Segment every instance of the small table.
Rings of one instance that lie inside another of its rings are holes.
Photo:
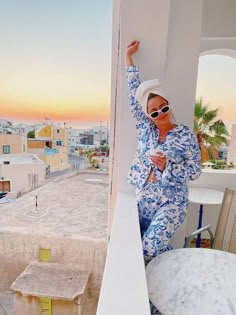
[[[199,216],[197,229],[201,228],[202,227],[203,209],[204,205],[218,205],[222,204],[223,196],[224,196],[224,192],[212,189],[207,188],[193,187],[189,187],[189,200],[191,203],[198,204],[200,205],[199,212]],[[197,238],[196,247],[200,248],[201,242],[201,234],[198,234]]]
[[[181,314],[182,315],[207,315],[212,314],[216,315],[221,314],[236,315],[236,255],[227,252],[210,249],[197,248],[185,248],[168,251],[156,257],[147,265],[146,269],[149,297],[151,301],[159,311],[165,315]]]

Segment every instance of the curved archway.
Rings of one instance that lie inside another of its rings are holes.
[[[200,56],[213,55],[219,55],[231,57],[236,59],[236,50],[224,48],[220,48],[218,49],[212,49],[204,51],[200,54]]]
[[[212,49],[202,52],[199,58],[198,78],[197,85],[196,100],[202,98],[203,105],[208,105],[210,109],[219,109],[217,119],[221,119],[225,124],[230,134],[233,126],[236,126],[236,105],[235,107],[236,99],[235,85],[236,69],[236,50],[226,49]],[[222,145],[221,148],[216,154],[221,159],[226,159],[228,148]]]

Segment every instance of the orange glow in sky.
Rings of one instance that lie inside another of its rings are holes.
[[[83,68],[84,73],[72,76],[65,73],[61,75],[55,70],[51,72],[47,73],[45,67],[32,66],[30,70],[26,64],[24,69],[12,72],[5,67],[5,76],[1,83],[0,93],[1,109],[1,116],[10,118],[38,119],[42,119],[47,115],[53,120],[107,120],[109,116],[110,100],[109,91],[110,93],[110,84],[108,75],[100,76],[90,70],[90,78]]]
[[[211,109],[219,109],[219,118],[223,120],[226,125],[231,125],[232,123],[236,124],[236,92],[235,88],[236,70],[236,59],[228,56],[220,55],[206,55],[199,58],[199,63],[197,89],[197,98],[202,97],[205,104],[208,104]]]
[[[46,117],[56,121],[105,121],[109,120],[111,68],[112,0],[88,1],[71,0],[70,5],[65,1],[59,1],[56,6],[54,1],[43,0],[34,2],[30,0],[22,0],[20,1],[5,1],[0,10],[0,33],[1,53],[0,64],[0,118],[30,120],[42,120]],[[201,97],[214,108],[220,107],[220,117],[226,122],[236,122],[236,94],[235,89],[236,59],[224,56],[208,55],[199,58],[199,67],[196,98]]]
[[[53,120],[66,121],[70,120],[77,121],[95,121],[102,120],[106,121],[109,119],[110,101],[111,29],[111,1],[104,0],[94,3],[83,1],[71,0],[69,6],[67,2],[56,3],[44,0],[32,3],[28,0],[21,1],[6,2],[1,6],[0,17],[0,40],[1,44],[0,73],[0,118],[19,120],[43,120],[46,116]]]

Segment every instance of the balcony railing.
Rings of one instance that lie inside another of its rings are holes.
[[[129,314],[142,315],[146,315],[150,314],[149,302],[147,288],[144,262],[143,260],[142,247],[139,228],[138,215],[135,197],[133,194],[119,192],[118,194],[108,250],[102,285],[98,307],[97,315],[124,315]]]

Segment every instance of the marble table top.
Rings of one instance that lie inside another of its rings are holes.
[[[206,188],[202,187],[189,187],[189,201],[193,203],[207,205],[219,205],[221,204],[223,200],[224,192],[213,189]]]
[[[185,248],[168,251],[154,258],[146,267],[146,273],[148,285],[149,297],[152,302],[163,315],[216,315],[220,314],[225,315],[236,315],[236,255],[226,252],[211,249],[193,248]]]

